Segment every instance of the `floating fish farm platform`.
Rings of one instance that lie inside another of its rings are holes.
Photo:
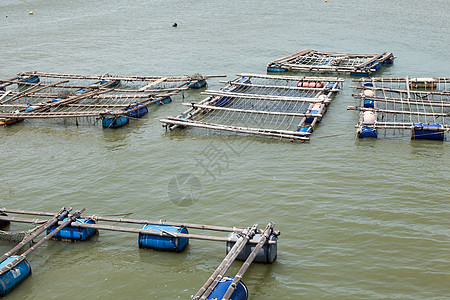
[[[392,64],[395,58],[394,53],[386,52],[375,54],[358,54],[331,52],[321,52],[314,50],[308,49],[276,60],[269,63],[267,67],[267,71],[272,72],[300,71],[313,72],[327,72],[348,73],[355,76],[369,76],[381,68],[383,64]]]
[[[10,125],[26,119],[74,119],[76,124],[84,120],[88,123],[97,123],[101,120],[102,126],[106,128],[116,128],[127,124],[130,119],[139,118],[148,113],[148,105],[153,104],[164,104],[171,101],[171,96],[190,88],[199,88],[206,85],[206,78],[223,76],[203,76],[196,74],[189,76],[172,77],[152,76],[90,75],[82,75],[35,72],[20,72],[16,77],[5,80],[0,80],[0,125]]]
[[[122,218],[103,217],[98,215],[82,215],[84,208],[71,214],[72,207],[64,207],[57,213],[0,208],[0,225],[4,228],[12,222],[28,223],[37,226],[23,235],[17,245],[3,255],[0,259],[0,296],[4,296],[28,277],[31,273],[31,266],[26,258],[42,244],[51,239],[63,241],[87,241],[92,236],[102,230],[125,232],[138,234],[138,248],[146,248],[163,251],[180,252],[184,250],[192,239],[226,242],[226,257],[217,269],[192,299],[230,299],[243,300],[248,298],[248,289],[241,280],[244,274],[253,262],[271,264],[277,259],[277,240],[281,232],[274,230],[274,222],[269,222],[264,230],[260,229],[256,223],[250,227],[229,227],[175,222],[143,220]],[[241,260],[245,262],[235,276],[224,276],[228,269],[235,260]],[[189,233],[193,230],[205,230],[226,233],[228,236],[213,236]],[[107,222],[133,224],[141,227],[102,225],[100,221]],[[11,216],[9,214],[50,217],[49,219]],[[27,244],[30,248],[19,255],[19,250],[23,249]],[[0,238],[9,236],[7,231],[2,231]],[[45,235],[40,240],[36,242],[40,235]],[[12,232],[11,236],[17,237],[16,233]]]
[[[410,130],[412,139],[444,140],[445,136],[450,130],[450,78],[428,78],[407,77],[403,78],[373,78],[356,80],[359,84],[356,88],[361,92],[353,95],[355,99],[360,100],[360,106],[348,106],[347,110],[356,110],[360,112],[357,127],[357,137],[362,138],[369,137],[378,138],[381,129],[385,135],[389,130],[394,134],[402,135],[405,130]]]
[[[315,125],[321,120],[331,100],[332,95],[338,92],[343,79],[328,77],[276,76],[252,74],[240,74],[235,80],[226,82],[226,86],[219,91],[209,90],[202,93],[209,96],[198,103],[183,103],[191,107],[183,113],[175,117],[168,117],[161,120],[166,128],[172,130],[176,128],[194,127],[265,136],[307,141],[312,133]]]

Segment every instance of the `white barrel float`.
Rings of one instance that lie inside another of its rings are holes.
[[[436,88],[437,86],[437,79],[435,78],[410,78],[409,81],[409,86],[412,88]]]
[[[219,299],[217,300],[222,300],[228,288],[231,284],[234,278],[235,277],[228,276],[223,278],[218,283],[207,299],[210,300]],[[240,280],[237,284],[236,288],[233,293],[229,299],[232,300],[247,300],[248,298],[248,290],[245,284],[241,281]]]
[[[319,114],[319,112],[321,109],[323,105],[323,104],[319,102],[315,102],[313,106],[310,111],[311,114]],[[315,117],[311,116],[308,116],[305,121],[309,123],[312,123]],[[319,98],[322,99],[324,98],[320,98],[321,96],[325,96],[323,95],[319,96]]]
[[[54,235],[51,239],[58,239],[68,241],[85,241],[93,235],[97,233],[96,229],[66,226]],[[95,220],[89,219],[80,218],[75,221],[75,223],[96,224]],[[58,227],[58,225],[54,225],[47,229],[47,235]],[[60,221],[67,221],[68,219],[67,217]]]
[[[270,264],[274,262],[277,256],[277,243],[273,244],[268,244],[267,242],[272,241],[277,241],[277,237],[275,234],[271,234],[268,238],[266,242],[259,250],[255,257],[254,262],[264,263],[268,263]],[[247,243],[238,255],[236,259],[244,261],[246,260],[256,246],[256,244],[252,243]],[[226,251],[227,255],[230,250],[231,250],[235,243],[236,242],[227,242]],[[255,234],[252,241],[258,242],[261,238],[261,234]],[[229,238],[238,238],[239,236],[233,232],[228,235]]]
[[[0,296],[4,296],[16,286],[29,276],[31,273],[31,267],[27,260],[25,259],[20,262],[20,263],[10,270],[0,275]],[[0,263],[0,269],[2,269],[10,263],[15,261],[20,256],[16,255],[12,255]]]
[[[364,96],[367,97],[373,97],[374,95],[374,91],[371,89],[365,89],[363,92]]]
[[[140,233],[138,239],[139,248],[148,248],[158,250],[171,251],[180,252],[184,250],[188,244],[189,240],[188,238],[184,238],[165,236],[161,236],[145,234]],[[159,224],[146,224],[141,227],[141,229],[162,232],[167,232],[170,236],[170,233],[179,233],[188,234],[187,228],[183,226],[175,226]]]
[[[363,123],[371,123],[371,124],[375,123],[376,119],[376,116],[373,111],[364,111],[363,114]]]

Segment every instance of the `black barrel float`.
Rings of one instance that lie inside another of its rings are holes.
[[[274,262],[277,256],[277,243],[271,244],[267,243],[270,242],[277,241],[277,235],[271,234],[268,238],[266,242],[261,248],[258,252],[255,257],[254,262],[264,263],[268,263],[270,264]],[[255,243],[247,243],[238,255],[236,259],[240,260],[245,261],[252,252],[256,245]],[[235,243],[236,242],[227,242],[226,250],[227,254],[231,250]],[[261,234],[255,234],[251,241],[258,242],[261,238]],[[228,235],[229,238],[239,238],[238,234],[233,232]]]

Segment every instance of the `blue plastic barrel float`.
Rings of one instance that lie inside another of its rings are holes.
[[[25,110],[25,112],[27,112],[35,109],[41,107],[39,106],[32,105],[28,106]]]
[[[369,99],[365,99],[363,103],[363,107],[366,108],[374,108],[374,101]]]
[[[191,85],[190,86],[192,88],[201,88],[205,86],[206,86],[207,83],[205,79],[201,80],[200,80],[195,83]],[[189,83],[187,84],[189,85]]]
[[[393,64],[395,58],[393,54],[392,54],[382,62],[385,64]]]
[[[219,107],[223,106],[228,102],[229,98],[225,97],[220,98],[216,103],[215,106],[219,106]]]
[[[19,77],[19,82],[28,83],[38,83],[40,82],[40,78],[37,76],[23,76]],[[20,83],[19,84],[20,86]]]
[[[29,276],[31,273],[31,266],[25,258],[16,266],[10,270],[0,275],[0,296],[4,296],[16,286]],[[10,263],[20,257],[17,255],[12,255],[0,263],[0,270],[6,266]]]
[[[375,61],[376,62],[373,62],[370,64],[369,65],[371,68],[376,70],[376,71],[380,69],[381,65],[379,62]]]
[[[311,133],[313,132],[313,128],[310,126],[303,126],[305,127],[301,127],[299,130],[298,128],[298,132],[302,133],[306,133],[310,132]]]
[[[96,229],[66,226],[52,237],[54,239],[58,239],[72,241],[84,241],[98,232]],[[89,219],[80,218],[75,221],[75,223],[93,224],[96,224],[95,220]],[[47,229],[47,235],[58,227],[58,225],[54,225]],[[67,221],[69,218],[65,218],[61,221]]]
[[[105,128],[118,128],[123,126],[127,124],[129,120],[128,117],[124,116],[107,116],[102,118],[102,126]]]
[[[228,276],[227,277],[223,277],[219,283],[216,286],[212,292],[208,297],[207,299],[210,300],[216,299],[221,300],[225,294],[228,288],[231,284],[234,278],[235,277]],[[229,299],[232,300],[247,300],[248,298],[248,290],[245,284],[241,281],[239,281],[237,285],[235,290]]]
[[[322,104],[318,102],[316,104],[315,102],[309,113],[314,114],[319,114],[319,110],[322,108]],[[305,121],[308,123],[312,123],[316,117],[310,116],[308,118],[307,116]],[[319,119],[320,121],[320,118]]]
[[[188,244],[189,240],[188,238],[183,238],[167,236],[159,236],[139,233],[138,242],[139,248],[148,248],[158,250],[180,252],[184,250]],[[141,227],[141,229],[162,232],[175,233],[179,233],[188,234],[187,228],[183,226],[175,226],[159,224],[146,224]]]
[[[277,256],[277,243],[273,244],[268,244],[267,242],[272,241],[277,241],[277,235],[270,235],[265,244],[263,245],[257,253],[254,259],[254,262],[263,263],[268,263],[270,264],[274,262]],[[241,251],[236,258],[239,260],[245,261],[252,252],[256,245],[252,243],[247,243]],[[235,243],[236,242],[227,242],[226,249],[226,254],[231,250]],[[252,240],[258,242],[261,238],[261,234],[255,234]],[[228,235],[228,238],[237,238],[239,237],[234,231]]]
[[[140,108],[138,109],[133,111],[126,114],[126,116],[134,118],[139,118],[143,116],[148,113],[148,108],[145,106],[141,104],[137,105],[139,106],[133,106],[126,109],[126,111],[134,109],[138,107]]]
[[[289,69],[278,64],[272,64],[267,67],[267,71],[272,72],[285,72],[289,71]]]
[[[411,138],[414,139],[419,139],[440,140],[444,140],[444,129],[443,125],[439,124],[429,124],[420,123],[416,124],[413,124],[412,134]]]
[[[335,82],[331,82],[327,85],[326,89],[330,89],[334,88],[334,87],[336,83]]]
[[[377,129],[373,128],[362,128],[358,133],[358,137],[361,138],[367,138],[369,137],[373,138],[377,138]]]
[[[111,88],[116,86],[120,84],[120,80],[111,80],[113,81],[107,80],[102,80],[100,81],[92,84],[89,86],[97,86],[106,85],[103,87],[107,88]],[[108,83],[110,84],[107,84]]]

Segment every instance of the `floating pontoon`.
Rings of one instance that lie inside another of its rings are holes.
[[[161,104],[170,102],[172,96],[189,88],[198,88],[206,85],[206,79],[215,76],[202,76],[198,74],[190,76],[172,77],[152,76],[86,75],[63,74],[36,72],[21,72],[16,77],[6,80],[0,80],[0,125],[9,125],[25,119],[62,119],[75,119],[76,125],[80,120],[95,121],[102,120],[103,127],[119,127],[125,125],[130,118],[139,118],[148,112],[147,106],[154,103]]]
[[[294,140],[308,140],[315,126],[321,119],[325,112],[333,94],[340,90],[340,84],[343,80],[338,78],[322,77],[275,76],[251,74],[240,74],[235,80],[227,82],[226,86],[219,91],[209,90],[202,93],[209,96],[199,103],[183,103],[191,108],[180,115],[160,120],[168,129],[172,130],[176,128],[195,127],[283,138]]]
[[[314,50],[308,49],[276,60],[268,64],[267,71],[272,72],[298,71],[315,72],[328,72],[349,73],[350,75],[361,76],[368,76],[375,72],[384,64],[392,64],[395,58],[393,53],[386,52],[375,54],[357,54],[330,52],[321,52]]]
[[[161,251],[182,252],[187,246],[190,239],[194,239],[226,242],[227,255],[224,261],[208,282],[200,291],[202,297],[209,294],[220,295],[220,299],[228,299],[232,295],[231,299],[246,299],[247,290],[240,280],[252,262],[273,263],[277,256],[277,240],[281,232],[274,230],[274,222],[270,222],[264,230],[260,229],[257,224],[250,227],[230,227],[196,224],[180,222],[169,222],[165,220],[154,221],[145,219],[134,219],[105,217],[97,215],[81,215],[85,208],[71,215],[72,208],[63,208],[57,213],[0,208],[0,226],[8,226],[10,222],[16,222],[32,224],[36,227],[26,232],[18,244],[0,258],[0,296],[4,296],[32,273],[30,265],[25,258],[39,246],[50,239],[66,241],[86,241],[99,231],[104,230],[133,233],[138,235],[138,244],[140,248],[148,248]],[[236,276],[226,281],[223,276],[234,259],[246,261]],[[196,230],[205,230],[226,233],[228,236],[213,236],[189,233]],[[50,217],[48,219],[39,219],[27,217],[8,216],[7,214],[13,214]],[[131,226],[115,226],[99,224],[100,221],[127,224]],[[33,246],[18,256],[17,252],[27,244]],[[37,238],[43,233],[47,234],[33,245]],[[9,233],[4,231],[2,237]],[[15,237],[16,233],[12,232],[11,235]]]
[[[357,134],[359,138],[370,137],[378,138],[379,130],[390,131],[394,134],[401,133],[405,130],[411,130],[411,139],[426,139],[443,140],[446,132],[450,131],[450,93],[448,89],[450,84],[450,78],[428,78],[407,77],[403,78],[374,78],[358,80],[359,84],[356,88],[362,91],[352,96],[361,101],[359,106],[350,106],[346,109],[360,111],[359,121],[357,125]]]

